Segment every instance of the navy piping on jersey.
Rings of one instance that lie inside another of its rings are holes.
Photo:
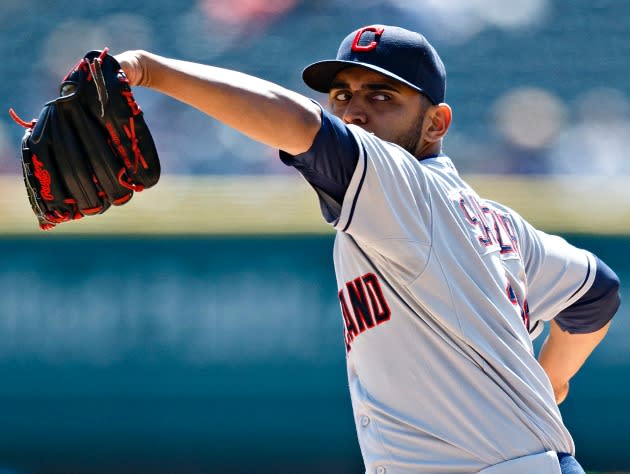
[[[338,220],[345,194],[356,169],[360,153],[359,145],[353,134],[341,120],[326,111],[322,110],[321,114],[322,124],[309,150],[301,154],[293,156],[280,150],[280,158],[286,166],[291,166],[299,171],[316,192],[319,198],[322,213],[327,223],[332,223]]]
[[[280,157],[284,163],[297,169],[315,190],[319,198],[322,213],[327,222],[336,224],[340,217],[342,204],[350,182],[353,178],[360,155],[359,143],[343,121],[322,109],[322,124],[311,147],[307,152],[294,156],[281,151]],[[619,306],[620,302],[618,291],[620,279],[600,260],[596,257],[596,275],[591,288],[576,302],[556,315],[556,321],[563,330],[573,333],[586,333],[593,332],[601,328],[613,317]],[[348,220],[342,231],[346,232],[352,221],[360,192],[363,186],[367,171],[367,155],[363,148],[363,163],[364,167],[357,190],[353,198]],[[586,276],[582,284],[573,295],[581,291],[587,283],[592,270],[589,263]],[[420,161],[443,156],[441,153],[417,159]]]
[[[539,321],[536,321],[533,326],[528,330],[529,334],[531,334],[535,331],[539,324],[541,324],[541,323],[540,319]]]
[[[591,264],[590,259],[587,259],[587,270],[586,275],[582,284],[571,296],[569,299],[573,298],[573,296],[580,292],[584,286],[587,282],[589,278],[591,270]]]
[[[358,198],[364,183],[367,172],[367,154],[364,146],[363,148],[362,146],[363,154],[362,153],[364,167],[362,173],[360,181],[353,199],[352,205],[349,216],[348,221],[342,230],[342,232],[346,232],[350,225],[352,221]],[[431,155],[417,159],[420,161],[432,158],[436,158],[440,156],[446,156],[441,153],[437,154]]]
[[[390,283],[388,279],[384,277],[380,271],[361,247],[356,242],[352,236],[348,235],[351,241],[359,251],[379,278],[379,282],[387,286],[394,296],[414,314],[417,314],[409,304]],[[584,474],[584,471],[573,455],[566,453],[559,453],[557,454],[561,469],[562,474]],[[472,345],[467,346],[477,355],[483,360],[483,355],[478,352]],[[470,360],[482,370],[485,371],[486,369],[473,359]],[[454,349],[461,350],[457,346],[453,346]]]
[[[363,164],[364,164],[361,178],[358,186],[354,196],[349,216],[348,221],[342,230],[342,232],[346,232],[350,225],[352,221],[354,214],[359,195],[363,186],[367,172],[367,156],[365,148],[363,146]]]
[[[281,150],[279,154],[281,160],[285,165],[294,167],[314,189],[318,196],[323,217],[327,222],[336,224],[341,214],[341,209],[347,190],[355,172],[360,155],[359,143],[353,134],[342,120],[324,110],[320,106],[322,123],[309,150],[298,155],[291,155]],[[445,155],[439,153],[416,159],[420,161]],[[356,204],[356,195],[353,208]],[[343,230],[347,230],[347,225]]]
[[[562,330],[574,334],[585,334],[594,332],[602,328],[610,321],[617,311],[621,303],[619,292],[620,282],[618,277],[605,263],[595,256],[596,266],[594,281],[586,293],[577,301],[562,311],[554,318]]]

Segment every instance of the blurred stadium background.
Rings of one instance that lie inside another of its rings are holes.
[[[161,183],[122,208],[41,234],[37,229],[20,182],[18,151],[22,130],[5,114],[0,115],[0,353],[0,472],[289,472],[356,473],[362,469],[346,387],[344,357],[331,257],[332,235],[319,216],[315,197],[296,173],[276,159],[276,151],[257,144],[200,113],[150,90],[134,89],[153,132],[165,171]],[[630,274],[630,186],[630,145],[630,2],[615,0],[368,0],[353,2],[338,0],[193,0],[141,2],[137,0],[2,0],[0,7],[0,103],[5,111],[12,106],[25,120],[37,114],[44,102],[56,96],[59,79],[88,49],[145,49],[169,56],[233,68],[269,79],[321,100],[301,83],[300,72],[309,62],[334,56],[341,37],[359,26],[374,23],[396,24],[424,32],[440,51],[449,73],[447,97],[456,118],[445,145],[461,171],[484,195],[513,206],[542,229],[557,233],[603,257],[626,282]],[[561,411],[576,440],[578,457],[589,470],[630,472],[627,395],[630,384],[627,310],[623,304],[610,335],[577,377]]]

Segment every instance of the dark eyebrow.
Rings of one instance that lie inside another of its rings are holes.
[[[362,89],[373,90],[373,91],[382,90],[386,90],[396,92],[400,92],[400,89],[389,83],[381,82],[375,83],[368,83],[362,85]],[[335,81],[330,85],[330,90],[339,89],[348,89],[350,85],[346,82],[340,81]]]

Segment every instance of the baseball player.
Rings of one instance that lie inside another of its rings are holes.
[[[336,59],[315,62],[303,71],[304,82],[315,90],[328,93],[327,107],[277,85],[239,72],[166,58],[143,51],[128,51],[117,56],[133,85],[148,86],[191,105],[263,143],[278,148],[283,162],[296,168],[316,191],[324,219],[336,229],[334,256],[351,398],[359,442],[367,473],[425,473],[584,473],[574,457],[574,444],[557,406],[567,395],[570,380],[605,335],[619,304],[618,277],[596,255],[535,229],[515,211],[479,196],[460,176],[441,146],[452,119],[452,110],[445,102],[446,72],[440,57],[424,36],[395,26],[371,25],[350,33],[341,43]],[[537,360],[531,342],[541,331],[546,321],[551,329]]]

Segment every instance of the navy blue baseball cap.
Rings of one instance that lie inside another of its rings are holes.
[[[355,66],[361,67],[378,72],[407,85],[427,96],[434,105],[445,101],[446,73],[444,65],[437,52],[423,35],[399,27],[383,25],[372,25],[363,27],[351,33],[342,41],[335,59],[319,61],[307,66],[302,73],[303,80],[310,87],[319,92],[327,93],[335,76],[344,69]]]

